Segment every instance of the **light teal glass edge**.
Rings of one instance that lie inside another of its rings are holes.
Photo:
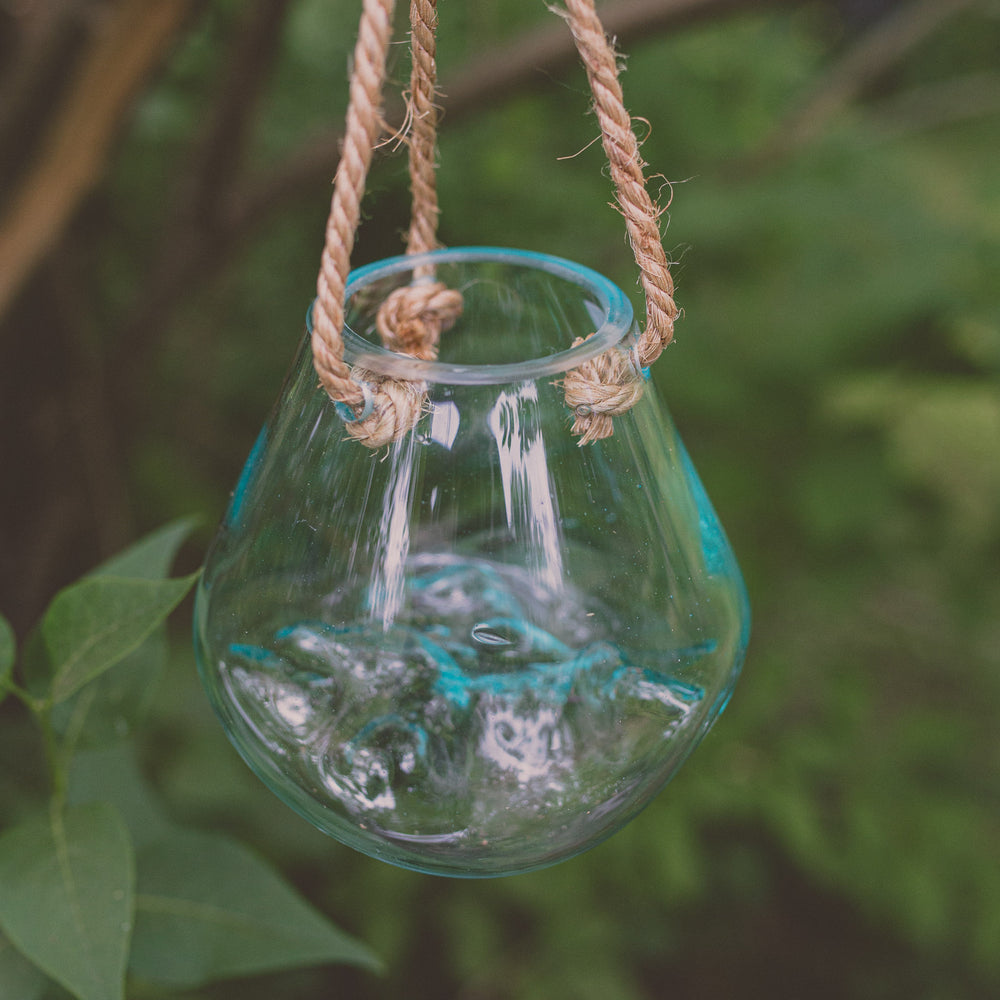
[[[604,321],[585,342],[550,356],[502,365],[462,365],[420,360],[395,353],[373,344],[346,326],[343,332],[345,362],[385,375],[444,384],[479,385],[526,381],[567,371],[621,343],[634,329],[634,314],[630,301],[619,287],[599,273],[583,265],[550,254],[499,247],[455,247],[414,255],[404,255],[380,260],[358,268],[349,275],[345,291],[346,299],[366,285],[401,271],[412,270],[423,265],[488,261],[520,265],[549,273],[592,291],[605,313]],[[313,332],[312,313],[314,302],[307,311],[306,323],[309,334]]]

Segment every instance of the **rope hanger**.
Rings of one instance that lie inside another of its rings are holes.
[[[347,432],[368,447],[379,448],[409,431],[420,417],[426,393],[424,383],[405,381],[352,368],[343,361],[345,290],[368,172],[383,123],[381,111],[395,0],[364,0],[354,58],[343,150],[336,174],[317,287],[312,343],[314,363],[323,388],[348,418]],[[659,231],[659,211],[646,188],[638,142],[624,105],[616,57],[591,0],[562,0],[566,10],[558,12],[568,23],[586,71],[618,201],[638,267],[646,301],[646,323],[636,345],[640,366],[650,366],[671,340],[678,309],[673,298],[673,283]],[[412,210],[406,253],[420,253],[437,248],[438,205],[435,178],[437,148],[436,67],[436,0],[410,0],[412,70],[408,100],[408,149]],[[375,322],[386,348],[421,358],[435,358],[438,338],[461,314],[462,294],[432,279],[430,274],[416,275],[424,280],[394,291],[381,306]],[[632,407],[642,394],[643,384],[625,358],[610,350],[566,373],[564,381],[566,404],[576,413],[572,430],[583,444],[611,435],[613,416]]]

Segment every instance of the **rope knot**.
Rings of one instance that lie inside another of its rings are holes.
[[[343,358],[344,295],[367,176],[382,123],[381,103],[396,0],[364,0],[351,77],[350,97],[341,160],[337,170],[317,288],[319,309],[314,317],[313,356],[321,384],[334,402],[340,404],[351,435],[374,449],[409,431],[420,417],[426,396],[425,383],[374,376],[360,386]],[[679,312],[673,298],[673,284],[659,226],[661,211],[648,194],[638,142],[622,96],[615,53],[596,12],[594,0],[564,0],[566,17],[586,69],[611,174],[646,296],[646,324],[636,343],[637,366],[648,367],[670,341]],[[438,209],[434,178],[437,121],[435,33],[437,0],[412,0],[410,9],[412,65],[409,110],[413,130],[408,141],[413,207],[406,252],[414,254],[435,249]],[[378,311],[375,324],[388,349],[423,360],[435,360],[440,336],[462,312],[462,294],[430,280],[434,265],[416,266],[417,283],[394,291]],[[568,373],[564,380],[567,403],[576,415],[573,431],[583,444],[612,435],[612,417],[632,407],[642,394],[643,382],[635,363],[611,350]]]
[[[613,435],[613,416],[626,412],[634,406],[643,393],[644,381],[627,355],[612,349],[568,372],[564,380],[565,402],[574,414],[573,434],[580,437],[580,446]],[[583,343],[586,338],[577,338],[572,346]]]
[[[439,282],[427,282],[408,285],[394,290],[380,307],[376,319],[376,327],[385,346],[391,350],[425,360],[436,360],[438,342],[442,332],[450,328],[463,310],[463,295]]]
[[[426,397],[426,384],[421,381],[412,381],[383,377],[366,370],[355,368],[352,374],[355,379],[370,386],[373,393],[373,403],[371,415],[363,419],[345,423],[346,430],[351,437],[373,450],[383,447],[400,438],[415,427],[424,409]]]

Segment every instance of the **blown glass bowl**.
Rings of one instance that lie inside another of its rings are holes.
[[[550,865],[598,843],[636,815],[667,782],[725,707],[745,655],[749,618],[746,594],[734,556],[697,475],[651,383],[634,409],[615,418],[613,437],[579,446],[560,386],[566,372],[607,350],[635,365],[633,312],[623,293],[600,275],[564,260],[521,251],[467,248],[384,261],[354,272],[348,284],[345,360],[374,379],[390,376],[416,382],[427,397],[417,427],[376,453],[346,434],[344,416],[317,385],[307,334],[277,404],[254,446],[209,554],[195,604],[195,645],[204,686],[233,743],[250,766],[279,797],[331,836],[373,856],[414,870],[469,877],[511,874]],[[442,337],[439,361],[419,361],[383,349],[374,331],[376,309],[391,291],[419,278],[428,269],[465,297],[463,317]]]

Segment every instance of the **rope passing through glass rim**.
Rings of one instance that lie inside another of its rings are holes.
[[[382,96],[396,0],[364,0],[355,50],[342,152],[336,175],[317,286],[312,342],[314,364],[322,385],[344,418],[348,434],[375,450],[402,436],[415,426],[424,408],[427,387],[421,382],[385,377],[351,368],[343,359],[345,291],[368,173],[383,125]],[[640,273],[646,304],[646,323],[635,344],[640,368],[646,371],[671,341],[679,310],[673,299],[673,281],[659,231],[660,211],[647,191],[638,141],[624,103],[616,57],[591,0],[562,0],[565,10],[555,11],[567,21],[587,74],[618,203]],[[403,141],[407,143],[412,203],[406,253],[416,254],[437,248],[438,205],[435,178],[437,149],[436,64],[437,0],[410,0],[412,68]],[[416,270],[417,282],[393,291],[379,309],[376,325],[386,348],[418,358],[435,359],[439,337],[462,312],[462,294],[435,280],[431,267]],[[566,404],[575,415],[572,431],[585,444],[613,434],[613,416],[631,409],[642,395],[644,379],[620,352],[611,349],[569,371],[563,381]]]

